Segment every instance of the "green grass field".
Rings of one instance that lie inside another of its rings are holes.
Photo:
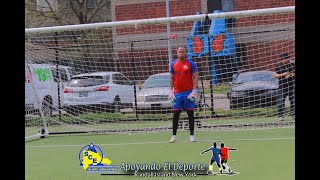
[[[200,152],[208,148],[214,140],[219,144],[223,141],[226,146],[238,148],[238,151],[230,151],[229,166],[236,172],[241,173],[233,176],[225,175],[188,177],[153,177],[150,179],[210,179],[265,180],[290,180],[295,179],[295,132],[294,128],[280,128],[282,129],[262,130],[232,131],[217,132],[207,131],[195,132],[197,142],[193,143],[188,141],[188,132],[184,131],[178,131],[178,141],[172,144],[168,143],[172,132],[136,134],[92,135],[87,134],[77,135],[57,135],[42,139],[25,143],[25,176],[27,180],[38,180],[42,179],[51,180],[113,179],[140,179],[144,177],[124,176],[102,176],[97,173],[88,173],[79,166],[78,154],[82,147],[91,142],[101,148],[106,157],[110,159],[114,165],[119,165],[124,162],[130,164],[138,164],[145,163],[150,164],[154,162],[162,165],[166,162],[177,162],[187,164],[194,164],[201,163],[205,164],[207,169],[211,155],[209,152],[201,156]],[[213,171],[217,171],[216,165]]]

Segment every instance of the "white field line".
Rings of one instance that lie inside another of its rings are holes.
[[[296,138],[292,137],[288,137],[290,138],[261,138],[243,139],[223,139],[217,140],[219,139],[211,140],[197,140],[197,142],[212,142],[217,141],[215,142],[230,141],[257,141],[276,140],[293,140]],[[106,144],[97,144],[95,145],[102,146],[118,146],[135,145],[154,144],[167,144],[170,142],[168,141],[159,141],[157,142],[143,142],[125,143]],[[28,146],[24,146],[27,148],[43,148],[62,147],[82,147],[87,144],[83,144],[81,145],[46,145]],[[175,143],[190,143],[192,142],[186,141],[178,141]]]

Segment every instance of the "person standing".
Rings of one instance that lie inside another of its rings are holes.
[[[283,121],[284,119],[284,112],[285,100],[287,96],[289,97],[290,105],[290,109],[293,120],[295,117],[295,64],[290,62],[290,57],[288,53],[285,53],[281,55],[281,62],[277,63],[276,67],[275,65],[275,70],[274,77],[279,79],[279,86],[277,94],[277,102],[278,116],[279,120]]]
[[[170,64],[170,74],[171,72],[170,81],[170,89],[169,98],[173,105],[173,133],[171,138],[169,142],[172,143],[176,141],[176,137],[180,113],[184,110],[187,112],[189,122],[190,136],[190,141],[195,143],[194,128],[194,118],[195,102],[197,94],[198,74],[196,65],[193,61],[186,59],[186,49],[183,47],[178,47],[177,52],[178,59],[174,61]]]

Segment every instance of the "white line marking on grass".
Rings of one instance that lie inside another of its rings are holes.
[[[294,137],[288,138],[262,138],[244,139],[229,139],[211,140],[197,140],[197,142],[213,142],[216,141],[216,142],[227,141],[255,141],[274,140],[290,140],[295,139]],[[143,142],[125,143],[107,144],[96,144],[99,146],[118,146],[135,145],[154,144],[169,144],[169,141],[159,141],[157,142]],[[82,147],[85,145],[39,145],[35,146],[24,146],[27,147],[45,148],[60,147],[75,147],[80,146],[78,147]],[[184,141],[178,141],[175,143],[196,143],[196,142]]]

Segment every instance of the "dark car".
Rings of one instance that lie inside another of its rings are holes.
[[[234,75],[232,82],[230,83],[231,87],[227,94],[228,99],[230,99],[230,109],[234,109],[246,107],[268,107],[273,106],[277,104],[277,99],[278,79],[273,77],[274,71],[251,71],[249,72],[242,72]]]

